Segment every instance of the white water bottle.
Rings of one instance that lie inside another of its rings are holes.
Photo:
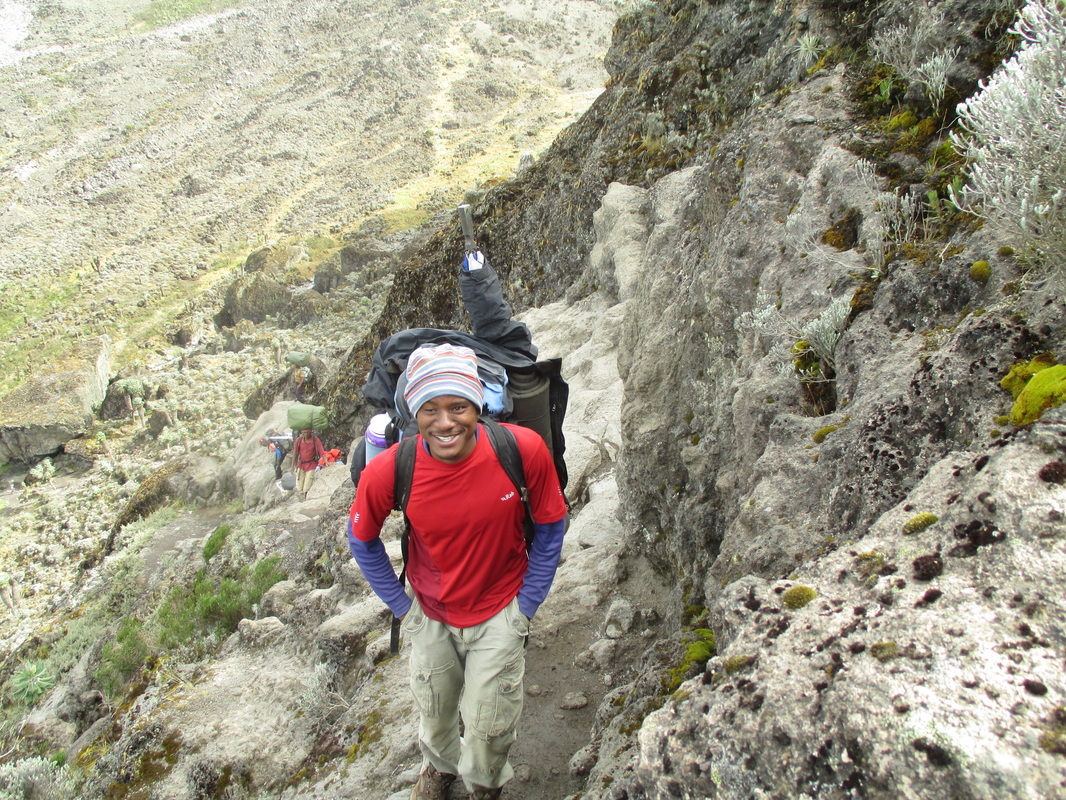
[[[384,451],[387,447],[386,432],[390,419],[388,413],[380,413],[371,418],[365,432],[365,446],[366,462],[368,463],[377,455]]]

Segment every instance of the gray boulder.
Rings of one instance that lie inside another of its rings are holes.
[[[215,322],[221,328],[232,327],[242,320],[248,320],[255,323],[261,323],[269,316],[276,315],[290,303],[290,293],[287,287],[263,273],[240,275],[228,288],[222,308],[215,316]]]
[[[55,454],[69,441],[83,434],[91,427],[95,410],[105,398],[111,357],[111,339],[104,336],[82,344],[51,373],[30,378],[0,399],[0,461],[30,462],[43,456]]]

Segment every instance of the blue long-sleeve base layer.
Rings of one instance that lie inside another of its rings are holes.
[[[528,555],[529,562],[522,586],[517,595],[520,611],[531,620],[549,593],[558,567],[565,530],[565,518],[552,523],[535,523],[533,543]],[[351,552],[373,591],[389,608],[396,617],[401,618],[409,611],[412,601],[405,591],[393,568],[381,538],[376,538],[368,542],[360,541],[353,536],[349,522],[348,537]]]

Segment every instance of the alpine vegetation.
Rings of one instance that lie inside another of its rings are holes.
[[[915,80],[925,87],[925,91],[933,105],[935,111],[939,113],[948,84],[948,72],[960,50],[956,47],[942,53],[938,54],[923,62],[915,70]]]
[[[37,756],[26,758],[0,765],[0,800],[21,800],[25,798],[36,798],[40,800],[71,800],[76,796],[77,782],[70,769],[52,760]]]
[[[827,49],[816,35],[810,33],[806,33],[799,36],[794,44],[792,45],[791,50],[797,57],[804,69],[806,69],[818,62]]]
[[[826,308],[815,317],[799,325],[786,317],[769,297],[761,294],[754,310],[740,316],[740,324],[758,333],[775,339],[770,352],[781,360],[781,373],[797,376],[804,384],[831,381],[835,374],[835,348],[847,324],[851,308],[849,297],[842,297],[830,300]]]
[[[892,68],[901,79],[909,83],[920,79],[923,65],[931,58],[935,58],[942,41],[939,33],[944,21],[943,11],[937,8],[921,7],[909,24],[900,24],[881,31],[870,41],[870,50],[876,60]]]
[[[1066,259],[1066,124],[1066,12],[1059,3],[1028,2],[1011,31],[1023,39],[1018,51],[970,98],[958,106],[960,132],[951,134],[953,143],[969,162],[966,182],[961,192],[952,192],[951,199],[956,205],[985,219],[1039,259],[1051,271],[1061,273]]]

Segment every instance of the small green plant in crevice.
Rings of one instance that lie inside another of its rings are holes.
[[[156,613],[156,618],[159,629],[159,645],[165,649],[186,645],[197,635],[213,634],[220,639],[234,631],[241,619],[252,617],[263,595],[271,586],[287,577],[279,565],[282,557],[276,555],[240,569],[234,577],[215,578],[201,568],[190,587],[178,586],[172,589]]]
[[[948,73],[959,53],[958,47],[946,49],[940,32],[944,22],[944,11],[934,7],[918,6],[908,23],[882,29],[869,42],[871,55],[874,60],[891,68],[892,72],[908,85],[921,86],[935,110],[939,111],[949,87]]]
[[[875,550],[858,553],[855,557],[857,562],[856,570],[861,578],[865,581],[867,585],[872,585],[876,583],[879,575],[887,563],[885,556],[880,552]]]
[[[815,34],[808,32],[799,36],[789,49],[792,53],[796,55],[803,69],[807,71],[818,63],[827,49]]]
[[[662,689],[664,694],[671,695],[677,690],[684,681],[693,676],[700,669],[714,656],[716,648],[715,636],[712,630],[704,628],[697,628],[687,632],[681,639],[684,646],[684,654],[680,662],[668,671],[662,680]]]
[[[761,291],[753,310],[740,315],[739,324],[760,335],[772,338],[768,355],[779,363],[780,372],[798,380],[803,392],[803,399],[813,413],[820,416],[832,412],[836,407],[835,381],[836,375],[835,349],[849,321],[851,310],[851,299],[845,296],[830,300],[826,308],[813,318],[801,323],[797,323],[783,315],[776,302]]]
[[[101,653],[100,664],[93,675],[110,698],[119,696],[133,674],[143,666],[150,656],[151,651],[144,633],[144,622],[137,617],[127,616],[121,622],[114,641],[105,645]]]

